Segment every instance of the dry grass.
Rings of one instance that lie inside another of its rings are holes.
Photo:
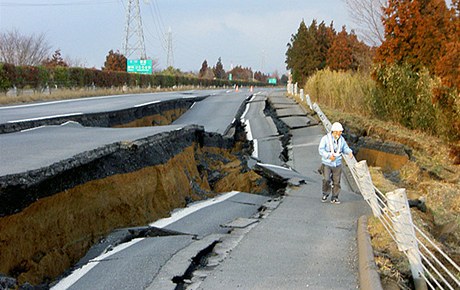
[[[176,87],[174,88],[131,88],[125,91],[121,88],[107,89],[98,89],[96,90],[84,88],[78,89],[60,89],[51,93],[40,93],[38,92],[27,94],[22,93],[17,96],[12,96],[0,95],[0,105],[8,105],[28,103],[35,102],[59,100],[92,97],[112,95],[147,93],[151,93],[169,91],[175,91],[193,89],[193,87]]]

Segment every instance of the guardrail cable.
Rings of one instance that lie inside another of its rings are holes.
[[[420,254],[425,263],[429,265],[430,267],[444,283],[444,285],[446,285],[450,288],[448,289],[454,290],[454,289],[435,266],[424,254],[420,252]],[[433,276],[429,270],[424,266],[424,268],[425,272],[430,274],[430,276],[436,283],[439,286],[438,282],[437,281]],[[421,242],[420,244],[424,249],[425,247],[426,252],[431,255],[431,253]],[[447,273],[449,274],[449,271],[447,269],[443,268],[446,272]],[[437,264],[443,267],[443,265],[439,263]],[[436,261],[437,259],[432,256]],[[442,289],[443,287],[440,286]]]

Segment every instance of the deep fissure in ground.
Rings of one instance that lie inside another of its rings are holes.
[[[158,138],[146,139],[134,144],[121,144],[105,155],[82,166],[61,172],[55,176],[29,185],[12,186],[1,191],[10,191],[11,195],[38,196],[37,201],[26,197],[18,203],[4,209],[0,222],[0,251],[3,256],[0,271],[11,278],[0,277],[1,283],[10,285],[40,285],[46,287],[84,256],[90,247],[98,243],[114,229],[144,225],[160,218],[168,216],[172,209],[183,207],[190,202],[210,197],[220,193],[234,190],[267,195],[279,194],[278,189],[283,186],[273,186],[270,181],[259,175],[248,167],[248,161],[251,151],[251,145],[245,139],[245,134],[241,123],[236,122],[235,135],[231,138],[205,132],[202,127],[190,126],[171,135],[163,135]]]

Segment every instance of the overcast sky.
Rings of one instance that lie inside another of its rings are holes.
[[[159,62],[159,69],[165,69],[167,62],[167,32],[171,27],[174,66],[184,71],[198,71],[205,58],[210,66],[214,66],[220,56],[225,70],[237,65],[251,68],[256,71],[285,73],[285,53],[292,34],[296,33],[302,18],[308,25],[314,19],[328,23],[334,20],[334,26],[338,31],[345,24],[349,32],[355,26],[348,15],[344,0],[151,0],[147,1],[139,0],[143,24],[147,55]],[[64,58],[76,60],[88,67],[101,68],[110,49],[122,51],[122,45],[125,34],[126,11],[128,0],[0,0],[0,28],[3,33],[14,28],[23,34],[44,33],[53,50],[60,49]]]

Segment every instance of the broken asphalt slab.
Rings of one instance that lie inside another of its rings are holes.
[[[271,164],[257,163],[254,166],[254,170],[263,176],[270,178],[274,180],[278,180],[280,182],[286,182],[292,185],[299,185],[308,181],[314,182],[314,180],[298,172],[291,168]]]

